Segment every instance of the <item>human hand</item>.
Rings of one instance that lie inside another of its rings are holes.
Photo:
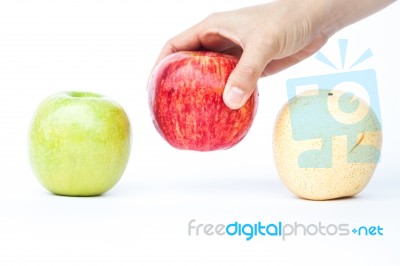
[[[235,69],[231,74],[227,82],[223,95],[225,104],[232,109],[237,109],[244,105],[255,89],[259,78],[276,73],[301,61],[318,51],[335,32],[347,25],[352,23],[394,1],[392,0],[324,0],[317,1],[311,0],[279,0],[268,4],[212,14],[196,25],[169,40],[160,53],[157,63],[170,54],[178,51],[191,50],[210,50],[234,55],[240,59]]]

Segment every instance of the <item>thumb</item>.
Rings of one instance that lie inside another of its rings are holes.
[[[252,47],[247,47],[243,52],[241,57],[237,65],[230,75],[226,84],[225,89],[223,95],[223,99],[225,103],[229,108],[234,109],[238,109],[242,107],[250,97],[256,88],[258,79],[260,78],[265,67],[269,61],[269,56],[264,53],[260,52],[261,49],[255,49]]]

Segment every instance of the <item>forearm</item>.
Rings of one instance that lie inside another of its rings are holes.
[[[324,21],[322,25],[321,31],[328,36],[330,36],[341,29],[379,11],[397,0],[319,0],[325,2],[326,6],[325,7],[328,12],[327,15],[328,16]]]

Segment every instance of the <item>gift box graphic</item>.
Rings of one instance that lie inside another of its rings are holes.
[[[293,100],[295,96],[303,97],[301,107],[294,104],[289,104],[289,111],[292,134],[294,141],[300,141],[316,139],[321,139],[321,149],[313,149],[307,150],[300,154],[298,160],[299,168],[332,168],[332,138],[338,136],[347,136],[347,163],[377,163],[380,156],[380,150],[370,145],[359,145],[356,150],[352,149],[359,141],[359,135],[364,133],[381,131],[381,124],[377,126],[369,120],[374,117],[381,121],[379,103],[376,74],[375,70],[369,69],[356,71],[349,71],[323,75],[289,79],[286,84],[289,102]],[[359,101],[352,97],[359,94],[352,92],[354,88],[367,94],[370,108],[367,110],[359,108]],[[339,40],[343,68],[344,63],[347,40]],[[356,65],[372,55],[369,49],[351,66]],[[329,65],[334,66],[323,54],[317,53],[317,59]],[[338,102],[332,102],[332,93],[340,93]],[[305,89],[313,89],[313,93],[299,94]],[[334,107],[337,112],[330,112]]]

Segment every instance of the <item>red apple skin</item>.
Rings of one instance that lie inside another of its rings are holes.
[[[210,151],[230,148],[240,142],[247,135],[257,111],[258,97],[257,88],[242,108],[235,110],[228,108],[223,101],[222,96],[228,77],[237,64],[238,59],[229,55],[205,51],[196,51],[194,52],[177,52],[166,57],[155,67],[148,83],[149,102],[154,125],[163,138],[171,145],[177,149],[203,151]]]

